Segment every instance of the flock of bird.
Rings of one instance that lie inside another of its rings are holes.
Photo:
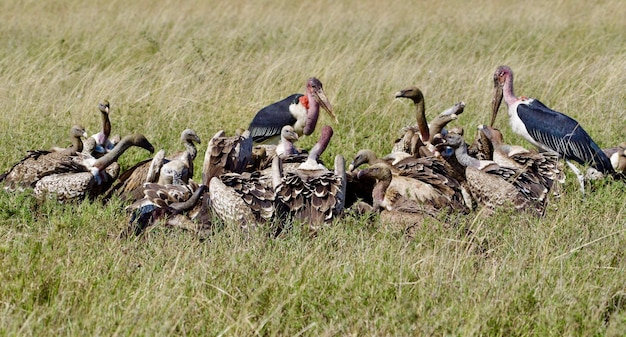
[[[151,158],[138,163],[121,173],[117,159],[129,148],[136,145],[154,154],[154,146],[140,133],[120,138],[111,135],[110,106],[107,100],[99,104],[103,124],[102,131],[89,137],[81,125],[70,128],[71,147],[31,151],[0,177],[6,191],[31,189],[36,198],[66,201],[90,199],[106,202],[118,197],[126,202],[129,220],[123,235],[139,235],[149,226],[160,223],[201,232],[212,230],[216,221],[226,224],[234,224],[247,231],[269,225],[277,235],[295,221],[306,223],[313,231],[352,211],[359,214],[380,214],[380,220],[418,229],[426,218],[447,222],[479,208],[490,214],[501,207],[509,207],[543,217],[549,197],[559,194],[559,186],[564,180],[561,159],[576,173],[583,194],[585,179],[602,176],[623,179],[626,171],[626,142],[614,148],[601,149],[575,120],[542,104],[539,100],[515,96],[513,89],[513,73],[508,66],[499,66],[494,74],[494,94],[491,126],[480,125],[475,139],[468,145],[460,127],[445,128],[464,111],[464,103],[457,103],[427,123],[423,93],[415,86],[397,92],[395,98],[411,99],[414,105],[417,124],[402,129],[390,152],[380,156],[368,149],[360,150],[348,165],[342,155],[336,155],[331,168],[319,160],[333,136],[333,129],[327,125],[322,128],[318,142],[308,152],[293,145],[303,135],[310,135],[315,130],[321,108],[337,121],[321,82],[314,77],[307,80],[305,94],[295,94],[259,110],[246,130],[239,130],[231,137],[220,131],[209,140],[203,163],[201,182],[193,182],[199,137],[193,129],[182,130],[181,137],[184,151],[173,153],[160,150]],[[533,150],[505,143],[501,131],[492,127],[503,98],[507,106],[511,129],[538,148]],[[572,161],[588,169],[584,174]]]

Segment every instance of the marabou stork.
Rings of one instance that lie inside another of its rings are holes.
[[[507,105],[512,130],[542,150],[558,153],[577,175],[582,190],[584,194],[584,177],[580,172],[569,160],[573,160],[582,165],[588,165],[603,174],[614,174],[614,170],[609,159],[576,120],[564,114],[551,109],[547,107],[537,99],[515,96],[513,88],[513,71],[507,66],[499,66],[494,73],[494,95],[492,109],[491,127],[493,125],[503,97]]]
[[[307,81],[305,94],[294,94],[282,100],[265,107],[258,111],[250,124],[249,129],[254,142],[258,143],[277,144],[280,139],[281,129],[286,125],[291,125],[299,136],[312,134],[315,128],[319,115],[320,107],[327,111],[331,115],[337,123],[337,118],[334,113],[331,105],[323,89],[322,83],[316,77],[311,77]]]

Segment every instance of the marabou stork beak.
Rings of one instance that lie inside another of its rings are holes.
[[[334,119],[337,124],[338,120],[336,116],[333,111],[333,108],[326,95],[322,87],[320,87],[313,91],[313,96],[320,106],[322,108]]]
[[[495,120],[503,98],[503,84],[501,84],[499,80],[499,76],[495,75],[494,76],[494,93],[492,103],[492,114],[491,119],[490,126],[494,126]]]

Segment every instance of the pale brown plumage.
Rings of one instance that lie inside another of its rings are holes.
[[[4,181],[4,188],[8,191],[22,190],[26,188],[32,188],[42,178],[49,175],[67,172],[71,172],[80,169],[80,165],[75,161],[76,154],[82,151],[82,142],[81,137],[86,137],[87,135],[83,127],[79,125],[76,125],[71,128],[70,133],[72,140],[72,145],[68,148],[58,149],[54,151],[40,150],[29,151],[26,157],[16,163],[6,172],[0,175],[0,182]]]
[[[394,229],[402,231],[409,236],[427,223],[438,223],[437,218],[440,212],[431,205],[418,202],[408,199],[403,196],[392,186],[392,182],[395,178],[387,165],[383,163],[377,163],[358,172],[359,179],[367,178],[376,180],[372,193],[373,205],[373,211],[380,213],[380,221]]]
[[[163,164],[159,171],[158,182],[162,184],[184,184],[188,183],[189,179],[193,177],[194,171],[194,161],[197,155],[197,149],[194,143],[200,144],[202,142],[193,129],[185,129],[180,136],[185,148],[185,151],[173,155],[167,160],[163,161]]]
[[[306,161],[284,171],[283,160],[278,157],[273,160],[272,171],[273,183],[275,187],[277,210],[280,214],[279,216],[294,219],[308,223],[313,231],[325,223],[329,223],[337,216],[343,213],[345,203],[346,185],[345,160],[341,155],[335,156],[334,172],[329,170],[319,162],[319,157],[326,149],[333,135],[333,128],[327,125],[322,128],[320,136],[317,142],[309,152]]]
[[[250,131],[246,130],[229,138],[222,129],[210,140],[205,155],[203,167],[203,182],[208,183],[211,208],[220,219],[226,223],[235,224],[246,230],[253,229],[272,219],[274,212],[274,192],[271,183],[271,177],[263,175],[259,172],[242,172],[250,163],[252,156],[252,139],[250,135]]]
[[[370,150],[360,150],[349,167],[352,171],[363,164],[387,166],[394,178],[390,181],[392,189],[407,199],[432,205],[435,209],[446,209],[466,213],[470,210],[465,204],[460,183],[453,177],[452,170],[445,161],[437,157],[428,157],[418,158],[403,156],[396,161],[393,153],[385,157],[388,160],[378,159],[374,152]]]
[[[235,224],[246,230],[254,229],[266,223],[272,219],[274,215],[274,190],[272,184],[271,177],[261,175],[258,171],[253,173],[247,172],[240,173],[228,172],[211,178],[209,188],[211,206],[217,216],[223,221],[228,224]]]
[[[200,139],[192,129],[185,129],[181,134],[181,141],[185,147],[184,151],[175,153],[166,158],[165,150],[161,150],[152,158],[139,162],[124,172],[120,175],[117,182],[110,190],[107,194],[107,199],[115,195],[127,200],[137,200],[143,197],[143,183],[179,183],[186,184],[189,178],[193,176],[193,162],[197,154],[195,143],[200,143]],[[173,161],[175,162],[166,167],[166,165]],[[161,177],[162,170],[165,174]]]
[[[509,205],[518,210],[526,211],[539,216],[544,214],[548,199],[548,187],[543,184],[543,180],[532,173],[514,168],[501,166],[492,161],[482,161],[469,156],[467,152],[467,145],[464,141],[462,136],[455,134],[447,134],[446,139],[446,144],[455,150],[455,155],[459,163],[465,167],[466,180],[473,198],[490,211]]]
[[[280,141],[277,145],[271,144],[258,144],[253,146],[252,153],[252,159],[251,163],[246,169],[250,171],[267,169],[271,167],[274,157],[279,156],[283,159],[290,158],[301,158],[301,162],[306,159],[306,155],[300,157],[300,152],[295,148],[294,143],[298,141],[299,137],[294,128],[290,125],[286,125],[282,128],[281,133]]]
[[[487,139],[491,142],[493,150],[493,161],[502,166],[514,167],[523,170],[529,171],[544,181],[543,183],[550,191],[556,182],[563,183],[565,179],[564,173],[560,166],[557,153],[551,152],[543,152],[531,151],[521,146],[505,144],[502,133],[497,129],[484,125],[478,127],[479,133],[484,134]]]
[[[45,176],[38,181],[34,187],[34,195],[39,198],[47,197],[56,199],[60,201],[64,201],[88,197],[93,199],[105,192],[115,179],[119,171],[119,165],[115,162],[126,150],[132,146],[141,147],[151,152],[155,151],[153,147],[147,139],[142,134],[135,134],[124,137],[115,148],[105,155],[92,162],[88,162],[82,161],[74,171],[59,173]],[[106,170],[113,164],[118,168],[108,171]]]

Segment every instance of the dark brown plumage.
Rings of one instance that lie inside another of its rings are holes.
[[[321,165],[311,166],[301,164],[299,168],[282,176],[275,189],[277,202],[285,209],[289,217],[309,224],[312,229],[317,229],[321,225],[329,223],[343,212],[345,202],[346,184],[345,159],[339,154],[335,159],[335,171],[330,171]]]
[[[195,221],[196,215],[189,214],[195,208],[200,208],[200,203],[207,189],[206,185],[198,185],[194,183],[183,185],[162,184],[154,183],[146,183],[143,190],[144,197],[125,208],[130,215],[129,226],[120,236],[125,237],[131,234],[138,235],[142,233],[147,227],[153,225],[159,221],[163,221],[165,225],[180,227],[202,235],[206,231],[210,230],[210,222]]]
[[[252,139],[248,130],[244,131],[241,135],[238,134],[231,137],[226,136],[224,131],[222,130],[215,134],[209,142],[205,155],[203,166],[202,177],[203,184],[209,184],[211,178],[220,176],[225,173],[230,172],[241,173],[251,161],[252,155]]]

